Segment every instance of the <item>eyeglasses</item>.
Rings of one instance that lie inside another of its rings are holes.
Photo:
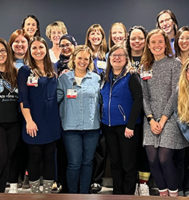
[[[62,48],[66,48],[71,46],[73,44],[69,43],[65,43],[67,44],[60,44],[59,47]]]
[[[0,53],[3,54],[7,54],[7,51],[4,49],[0,49]]]
[[[163,24],[164,22],[168,22],[173,19],[170,18],[169,18],[159,21],[159,24]]]
[[[113,55],[109,55],[114,58],[119,57],[120,58],[121,57],[125,57],[127,55],[123,54],[111,54]]]

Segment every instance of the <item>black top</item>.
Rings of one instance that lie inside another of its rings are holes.
[[[134,103],[133,108],[132,106],[132,111],[128,122],[127,127],[131,129],[135,129],[134,128],[138,114],[139,113],[142,111],[143,104],[142,97],[142,88],[137,76],[139,75],[135,74],[132,74],[129,82],[129,86],[132,96]]]
[[[4,79],[3,76],[4,73],[2,72],[0,72],[0,114],[0,123],[4,123],[17,122],[19,119],[19,114],[18,93],[18,89],[16,88],[12,88],[9,82]]]
[[[67,65],[69,61],[69,57],[67,57],[61,54],[59,58],[60,58],[57,63],[55,63],[54,67],[55,65],[55,71],[56,71],[59,76],[60,74],[63,70],[68,69],[68,66]]]

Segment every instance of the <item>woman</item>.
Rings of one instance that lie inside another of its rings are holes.
[[[14,66],[18,69],[23,66],[27,64],[27,56],[28,46],[30,39],[28,35],[21,29],[18,29],[12,33],[9,39],[9,44],[11,48],[12,58]],[[27,152],[26,145],[22,142],[24,141],[20,139],[18,147],[16,151],[18,169],[15,166],[15,170],[20,170],[20,174],[21,176],[17,179],[19,180],[23,179],[24,180],[22,186],[22,188],[28,189],[29,187],[29,182],[28,177],[26,172],[25,178],[24,175],[27,163]],[[10,188],[9,192],[11,192],[13,187],[13,192],[15,187],[15,186],[11,184],[10,183]]]
[[[174,44],[176,33],[178,28],[178,24],[175,14],[170,10],[163,10],[160,12],[159,13],[156,18],[156,27],[159,28],[165,32],[168,36],[169,40],[172,50],[173,54],[175,54]]]
[[[58,100],[60,104],[60,108],[59,108],[62,125],[64,131],[63,135],[63,139],[65,146],[68,161],[67,172],[67,177],[68,193],[89,193],[89,191],[92,173],[92,163],[98,140],[99,136],[100,120],[99,104],[100,92],[100,78],[97,74],[92,72],[93,68],[92,52],[89,47],[82,45],[78,45],[75,49],[72,55],[68,64],[71,70],[59,77],[57,90]]]
[[[30,39],[33,39],[33,37],[38,36],[40,36],[40,28],[39,21],[36,16],[32,15],[29,15],[25,18],[24,19],[22,25],[22,29],[23,29],[25,33],[29,35]]]
[[[93,55],[94,68],[94,72],[95,72],[100,75],[100,74],[104,73],[104,72],[106,68],[105,56],[107,51],[107,47],[105,33],[103,29],[100,24],[92,24],[87,31],[85,41],[85,45],[89,47],[92,51]]]
[[[173,158],[175,149],[182,149],[188,145],[180,133],[173,115],[173,106],[175,91],[179,76],[180,70],[180,62],[172,57],[171,59],[172,52],[168,37],[166,35],[161,29],[154,29],[149,33],[147,37],[143,56],[141,62],[143,65],[143,72],[141,76],[143,80],[143,93],[144,109],[146,117],[144,119],[144,144],[147,154],[150,166],[151,172],[158,187],[159,188],[160,196],[178,196],[178,185],[176,169]]]
[[[77,44],[77,43],[74,37],[68,34],[64,35],[60,38],[59,44],[59,48],[60,46],[61,51],[59,59],[57,63],[55,63],[55,71],[56,71],[59,76],[63,71],[68,69],[68,68],[67,64],[68,66],[69,59],[71,55],[74,51],[75,47]]]
[[[117,44],[121,44],[125,45],[124,43],[126,42],[127,36],[127,32],[126,28],[124,24],[120,22],[115,22],[117,23],[113,23],[110,29],[109,36],[109,50],[113,45]]]
[[[24,117],[23,127],[22,132],[23,139],[25,143],[27,143],[29,154],[28,169],[31,188],[32,193],[40,193],[39,187],[40,183],[39,179],[41,174],[40,173],[40,163],[43,162],[43,193],[50,193],[52,184],[54,179],[54,164],[55,146],[55,142],[60,136],[60,132],[58,110],[58,105],[56,99],[56,93],[57,81],[49,55],[47,45],[44,39],[40,37],[34,37],[34,39],[30,42],[29,47],[28,66],[24,66],[19,69],[18,77],[19,99],[22,113]]]
[[[176,162],[178,167],[179,179],[179,196],[189,195],[189,172],[188,168],[189,164],[189,148],[185,148],[185,149],[178,153],[177,157],[179,157],[179,163],[178,161]],[[183,26],[185,27],[181,27],[177,32],[175,39],[175,56],[181,61],[182,65],[184,65],[189,57],[189,27],[187,26]]]
[[[18,108],[19,105],[18,102],[17,75],[17,71],[12,62],[11,53],[10,47],[4,39],[0,38],[0,113],[1,111],[0,119],[0,158],[1,162],[0,163],[0,191],[2,194],[5,190],[7,180],[11,183],[12,189],[11,193],[17,193],[17,176],[15,173],[16,162],[15,157],[15,152],[20,136],[20,120]]]
[[[13,57],[13,61],[16,68],[18,69],[26,64],[27,56],[28,45],[30,40],[29,36],[21,29],[18,29],[12,33],[9,39],[9,45],[10,45]]]
[[[105,58],[107,50],[107,46],[105,33],[103,29],[100,24],[92,24],[88,29],[86,35],[85,41],[85,45],[89,47],[91,50],[93,54],[94,70],[92,71],[100,75],[102,79],[105,74],[106,64],[106,58]],[[94,163],[93,174],[92,178],[91,191],[92,193],[96,193],[100,191],[102,187],[101,187],[103,175],[104,175],[106,159],[106,148],[104,135],[100,134],[100,136],[97,148],[95,154]]]
[[[65,22],[60,21],[56,21],[50,24],[46,27],[46,35],[50,40],[52,43],[52,48],[50,49],[49,50],[50,57],[52,62],[55,63],[59,60],[59,55],[60,57],[61,50],[59,46],[59,42],[61,37],[66,34],[67,34],[67,29],[64,23]]]
[[[129,194],[133,195],[135,191],[137,173],[136,162],[137,151],[138,135],[140,132],[139,126],[140,120],[140,113],[142,106],[142,93],[141,86],[139,82],[136,74],[131,74],[130,71],[131,70],[129,58],[125,48],[120,45],[115,45],[110,49],[108,60],[104,86],[101,90],[102,100],[103,105],[102,108],[102,131],[106,138],[107,146],[110,157],[111,169],[113,180],[113,194]]]
[[[145,41],[147,34],[147,33],[144,27],[140,26],[134,26],[132,27],[131,27],[128,33],[128,36],[126,44],[127,49],[129,57],[131,61],[132,66],[136,68],[137,70],[139,74],[140,72],[140,63],[143,52],[144,51]],[[143,120],[144,114],[142,111],[141,116],[142,120],[140,126],[141,124],[141,131],[139,139],[139,143],[137,163],[139,172],[138,177],[139,178],[138,182],[136,186],[136,190],[135,194],[137,194],[141,196],[149,196],[149,188],[147,184],[149,180],[149,175],[150,177],[148,162],[145,150],[143,147],[142,143],[143,139]]]
[[[189,26],[184,26],[180,28],[177,33],[175,40],[175,49],[176,53],[175,56],[179,58],[182,64],[184,64],[189,57]]]
[[[141,58],[144,50],[146,35],[147,37],[147,33],[144,27],[140,26],[134,26],[132,27],[131,27],[128,33],[128,36],[126,44],[127,49],[128,53],[132,66],[137,68],[138,70],[140,66],[140,64]]]

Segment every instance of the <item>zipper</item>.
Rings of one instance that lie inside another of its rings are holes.
[[[118,105],[118,108],[123,117],[124,121],[126,121],[126,116],[123,109],[121,105]]]
[[[110,87],[110,91],[109,100],[109,126],[111,126],[111,123],[110,110],[111,99],[112,93],[112,89],[116,82],[122,78],[126,76],[122,76],[114,82]]]

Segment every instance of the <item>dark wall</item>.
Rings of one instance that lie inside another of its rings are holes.
[[[110,27],[112,23],[119,21],[124,23],[128,29],[134,25],[143,25],[148,31],[155,27],[156,16],[162,9],[171,9],[175,14],[180,25],[178,26],[189,25],[189,0],[12,0],[14,1],[6,0],[0,0],[0,36],[8,40],[10,35],[15,29],[20,28],[23,20],[28,14],[36,15],[40,22],[41,33],[45,38],[45,29],[48,24],[56,20],[62,20],[66,25],[70,34],[74,35],[79,44],[84,43],[85,38],[85,34],[89,26],[95,23],[98,23],[102,25],[108,37]]]

